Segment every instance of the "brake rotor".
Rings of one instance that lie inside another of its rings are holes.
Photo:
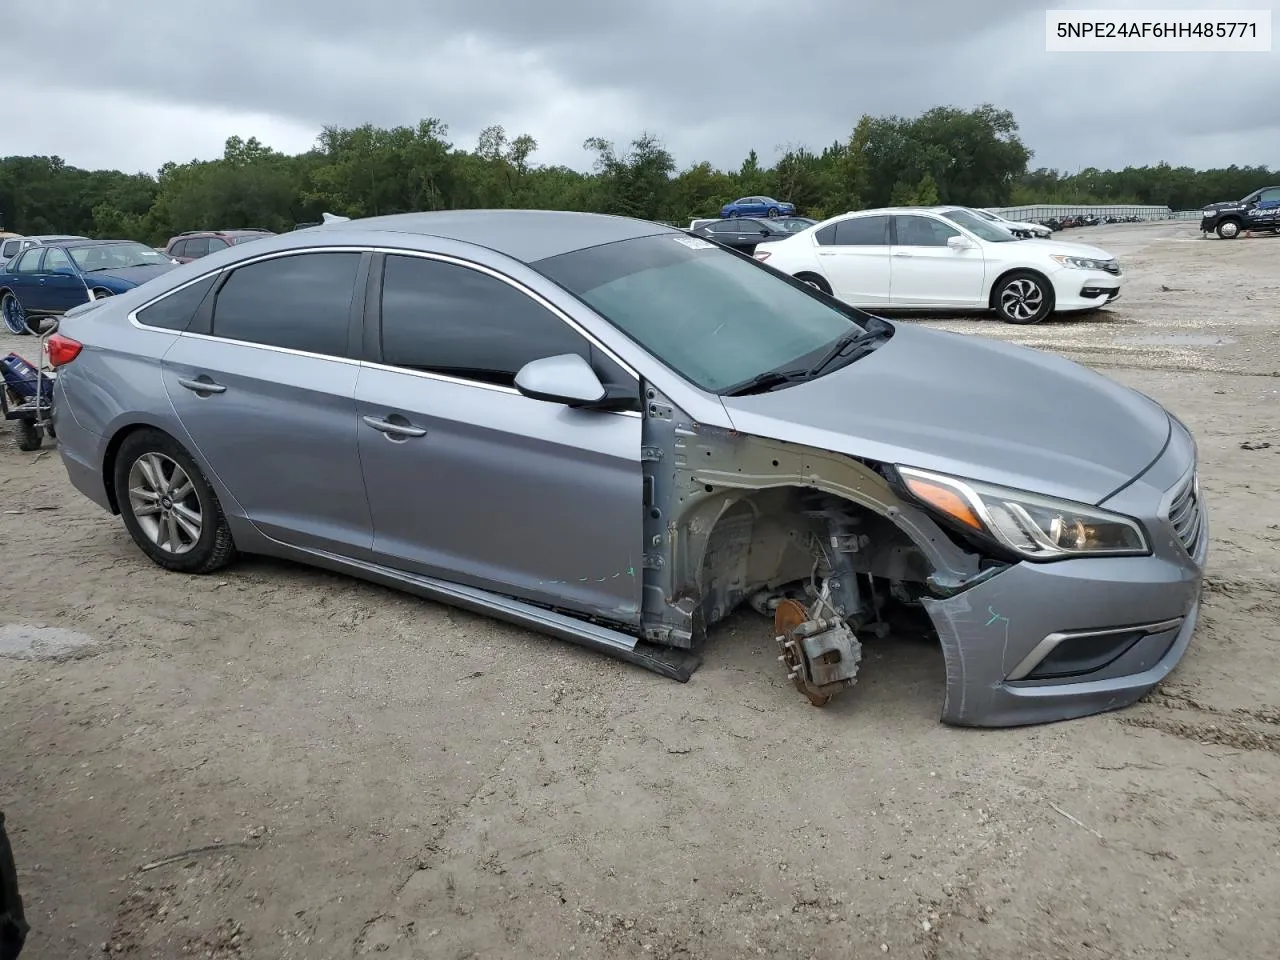
[[[818,693],[809,689],[803,680],[804,673],[798,641],[795,646],[786,646],[786,642],[794,639],[793,632],[795,628],[810,620],[808,612],[800,602],[792,599],[783,599],[775,609],[774,626],[775,635],[783,643],[781,660],[786,666],[793,683],[799,691],[807,697],[814,706],[822,707],[829,703],[831,696]]]

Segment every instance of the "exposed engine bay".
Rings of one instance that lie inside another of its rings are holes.
[[[743,604],[772,619],[780,663],[788,678],[813,705],[822,706],[855,683],[862,656],[861,637],[887,635],[889,607],[919,607],[923,597],[946,598],[1000,571],[1005,566],[946,530],[901,494],[876,465],[824,451],[693,423],[651,387],[646,393],[644,441],[646,543],[642,627],[644,641],[676,651],[695,651],[706,638],[707,630]]]

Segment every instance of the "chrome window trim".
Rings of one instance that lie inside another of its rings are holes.
[[[367,253],[407,256],[444,262],[483,273],[510,286],[536,302],[601,351],[639,383],[641,378],[638,372],[611,348],[543,295],[496,269],[473,261],[447,254],[381,246],[321,245],[294,248],[266,253],[214,269],[161,294],[130,311],[127,319],[136,328],[252,346],[267,347],[262,344],[211,335],[195,334],[146,325],[139,321],[137,315],[140,311],[181,290],[211,276],[217,276],[225,272],[268,260],[311,253]],[[268,347],[273,350],[297,353],[308,356],[323,356],[281,347]],[[392,365],[385,365],[389,369],[404,370]],[[329,357],[336,360],[350,358]]]
[[[175,331],[142,323],[137,316],[141,311],[190,286],[240,267],[282,257],[311,253],[381,253],[387,255],[404,255],[450,263],[464,268],[477,270],[511,286],[542,306],[590,343],[600,349],[640,384],[641,378],[634,368],[557,306],[541,295],[499,271],[481,264],[451,255],[381,246],[321,245],[269,252],[209,271],[160,294],[129,312],[126,319],[137,329],[204,341],[259,349],[275,353],[336,362],[511,395],[524,396],[515,388],[425,371],[419,371],[393,365],[254,342],[187,331]],[[643,415],[637,411],[603,411],[616,415],[638,418]]]

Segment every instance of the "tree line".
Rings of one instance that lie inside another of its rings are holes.
[[[1161,164],[1117,170],[1086,169],[1073,174],[1030,166],[1032,155],[1011,112],[987,104],[972,110],[938,106],[915,117],[863,115],[847,138],[818,149],[787,144],[776,163],[765,167],[753,149],[735,171],[700,162],[681,170],[658,136],[644,132],[624,146],[593,136],[582,145],[594,162],[589,170],[535,163],[538,142],[528,134],[512,136],[501,126],[487,127],[470,150],[452,143],[444,122],[430,117],[411,127],[325,126],[312,149],[294,156],[275,151],[253,138],[229,137],[221,159],[165,164],[156,175],[76,168],[55,156],[11,156],[0,159],[0,216],[7,231],[129,238],[159,245],[181,230],[258,227],[281,232],[328,212],[355,217],[421,210],[526,207],[613,213],[678,223],[717,214],[721,204],[742,196],[761,194],[792,201],[803,214],[820,219],[848,210],[884,205],[954,203],[983,207],[1043,203],[1167,205],[1176,210],[1243,196],[1255,188],[1280,182],[1280,174],[1261,166],[1203,170]]]

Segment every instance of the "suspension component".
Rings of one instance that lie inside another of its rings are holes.
[[[816,706],[825,706],[833,695],[854,684],[861,658],[861,645],[842,617],[815,617],[798,601],[786,598],[777,605],[774,616],[775,638],[782,648],[779,660],[788,668],[788,679]]]

